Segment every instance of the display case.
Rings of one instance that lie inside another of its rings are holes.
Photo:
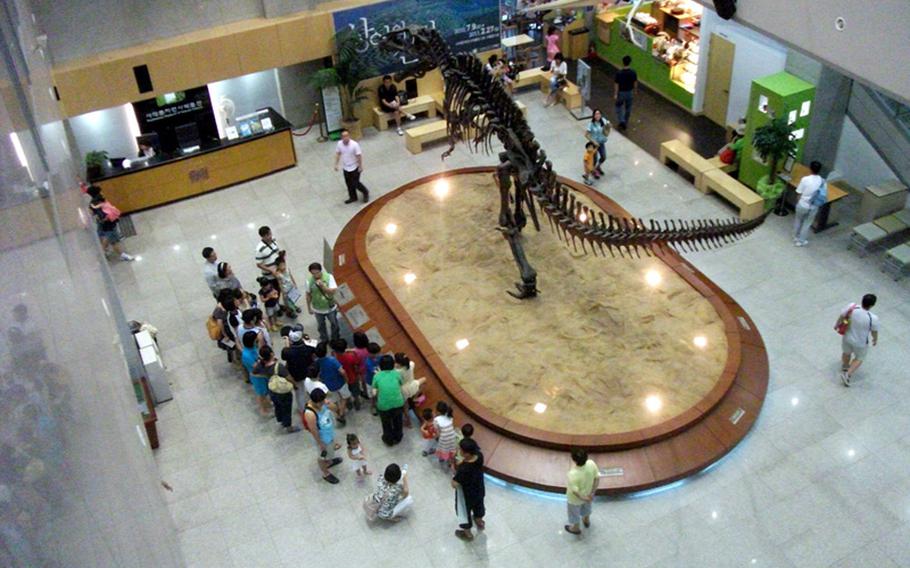
[[[782,72],[757,79],[752,84],[749,106],[747,110],[745,140],[740,162],[739,180],[755,190],[760,179],[769,173],[771,166],[760,158],[752,143],[756,129],[766,124],[773,118],[779,116],[786,117],[792,132],[791,136],[796,143],[796,152],[785,161],[783,170],[788,172],[793,163],[802,162],[807,130],[810,122],[815,88],[812,84],[786,72]]]
[[[631,30],[625,25],[632,6],[608,9],[597,15],[596,47],[598,55],[615,66],[622,67],[622,58],[627,55],[632,58],[632,67],[636,72],[641,82],[687,110],[692,110],[698,70],[700,23],[703,9],[700,4],[687,0],[663,0],[643,4],[633,16]]]

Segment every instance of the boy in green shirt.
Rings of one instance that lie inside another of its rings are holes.
[[[599,472],[597,464],[592,460],[588,459],[588,455],[585,450],[576,448],[572,450],[571,454],[574,464],[568,473],[567,491],[566,492],[567,498],[568,524],[564,527],[567,532],[577,535],[582,534],[578,523],[583,522],[585,527],[590,527],[591,504],[594,498],[599,482]]]

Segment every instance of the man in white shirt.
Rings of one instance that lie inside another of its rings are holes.
[[[849,387],[853,376],[865,359],[870,345],[877,346],[879,326],[879,318],[870,311],[877,301],[877,297],[872,294],[867,294],[862,297],[861,305],[851,304],[842,311],[838,319],[838,324],[845,319],[849,320],[848,326],[842,340],[842,367],[839,375],[844,385]]]
[[[822,188],[825,181],[819,174],[822,166],[818,161],[812,161],[810,165],[811,175],[804,176],[796,188],[796,192],[799,197],[795,211],[793,242],[795,246],[802,247],[808,244],[807,236],[818,209],[812,203],[813,199]]]
[[[359,181],[363,169],[362,158],[362,151],[358,143],[351,139],[348,129],[342,129],[341,134],[341,139],[336,146],[336,154],[334,166],[334,170],[338,172],[339,162],[341,163],[344,177],[349,196],[345,203],[349,204],[357,201],[357,191],[362,192],[364,204],[369,200],[369,190]]]
[[[270,227],[266,226],[261,226],[258,232],[261,239],[257,244],[255,254],[256,265],[262,272],[262,277],[266,280],[277,290],[281,290],[276,273],[279,257],[286,256],[286,251],[282,250],[273,236]],[[283,305],[279,310],[279,315],[283,312],[290,317],[296,317],[296,314],[289,313]]]
[[[203,273],[206,283],[213,295],[217,297],[219,290],[217,285],[218,277],[218,258],[215,250],[211,247],[205,247],[202,251],[202,255],[205,260],[205,263],[203,267]]]

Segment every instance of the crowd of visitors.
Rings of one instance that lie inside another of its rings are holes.
[[[334,468],[346,459],[355,479],[364,480],[371,476],[368,442],[355,432],[340,433],[352,412],[363,411],[379,417],[384,445],[395,446],[403,440],[407,426],[422,437],[422,455],[433,458],[452,478],[460,520],[456,535],[465,540],[473,538],[472,528],[484,529],[484,502],[483,453],[474,439],[470,423],[456,429],[452,407],[440,400],[432,407],[422,391],[426,378],[415,376],[415,364],[406,353],[386,353],[362,331],[351,334],[351,346],[342,334],[335,297],[338,287],[333,276],[318,263],[310,264],[302,293],[288,267],[288,253],[280,247],[270,228],[263,225],[253,259],[260,272],[258,294],[250,294],[212,247],[203,248],[203,277],[216,302],[207,325],[212,339],[242,370],[241,378],[250,384],[256,412],[265,418],[275,418],[282,433],[293,434],[305,429],[317,451],[316,462],[323,479],[331,485],[341,481]],[[363,499],[367,518],[394,522],[402,519],[414,501],[408,485],[407,467],[392,463],[381,470],[374,489]],[[295,321],[302,311],[297,304],[302,297],[317,322],[318,341],[307,336],[303,325]],[[295,403],[300,425],[295,424]]]

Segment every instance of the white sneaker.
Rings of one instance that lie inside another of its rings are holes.
[[[401,128],[397,128],[397,133],[399,136],[403,136],[404,134],[403,130]]]
[[[800,247],[804,247],[808,245],[808,241],[797,241],[795,244],[795,246]]]
[[[412,121],[416,120],[416,118],[414,115],[410,114],[406,114],[406,116],[407,120]]]
[[[850,387],[850,378],[849,374],[845,371],[841,371],[839,375],[840,378],[845,387]]]
[[[125,253],[121,253],[120,258],[121,260],[126,261],[134,261],[135,257],[124,252]]]

